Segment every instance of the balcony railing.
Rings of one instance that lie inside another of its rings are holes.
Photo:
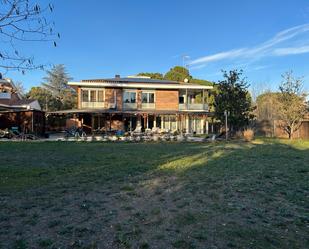
[[[155,109],[155,104],[153,103],[142,103],[141,108],[142,109]]]
[[[82,102],[81,105],[82,108],[106,108],[106,103],[104,102]]]
[[[123,109],[126,110],[136,110],[137,108],[137,103],[123,103]]]
[[[116,104],[115,103],[99,102],[82,102],[81,105],[82,108],[91,108],[96,109],[101,108],[108,109],[112,109],[116,108]]]
[[[195,103],[193,104],[179,104],[179,110],[193,110],[204,111],[208,111],[209,109],[207,104],[199,104]]]

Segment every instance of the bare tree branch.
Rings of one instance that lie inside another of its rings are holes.
[[[56,39],[60,39],[60,34],[54,31],[54,23],[47,19],[47,14],[53,11],[53,5],[49,4],[44,7],[30,0],[0,0],[0,44],[7,44],[6,48],[2,48],[6,46],[0,46],[0,67],[6,71],[13,70],[18,70],[24,73],[26,70],[39,69],[43,69],[45,65],[34,63],[34,59],[32,56],[21,54],[17,48],[23,42],[52,42],[54,46],[57,46]]]

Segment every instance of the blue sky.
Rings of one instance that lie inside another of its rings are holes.
[[[215,1],[181,0],[118,0],[108,1],[90,0],[86,1],[68,0],[51,0],[55,6],[55,10],[51,17],[56,23],[56,29],[62,34],[56,49],[50,43],[39,43],[22,46],[25,54],[33,55],[38,63],[65,64],[70,75],[76,80],[88,78],[98,78],[111,77],[117,74],[124,76],[131,75],[141,72],[165,72],[175,65],[183,65],[182,55],[187,55],[186,62],[189,66],[191,73],[194,77],[217,81],[222,78],[221,68],[227,70],[237,68],[243,70],[253,88],[269,88],[276,89],[281,80],[281,74],[288,70],[293,70],[296,76],[304,76],[306,89],[309,90],[309,0],[261,0],[257,1],[239,0],[219,0]],[[45,73],[41,71],[30,71],[23,75],[17,72],[8,72],[5,76],[23,82],[27,89],[40,84]]]

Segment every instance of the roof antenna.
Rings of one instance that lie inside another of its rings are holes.
[[[182,57],[183,63],[183,67],[187,69],[188,69],[188,65],[189,66],[187,62],[186,64],[186,60],[190,59],[190,56],[186,55],[183,55]]]

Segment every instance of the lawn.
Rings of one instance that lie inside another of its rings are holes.
[[[290,142],[285,140],[258,139],[250,143],[241,142],[197,143],[138,143],[134,144],[124,143],[50,142],[0,143],[0,248],[170,248],[309,248],[309,141]]]

